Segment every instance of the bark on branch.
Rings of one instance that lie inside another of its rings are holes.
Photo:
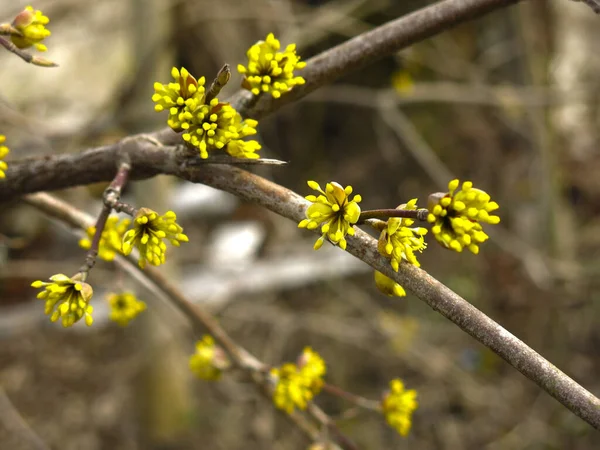
[[[275,111],[284,105],[300,99],[316,89],[375,61],[468,20],[479,17],[489,12],[518,2],[520,0],[445,0],[390,22],[330,49],[310,59],[302,74],[306,81],[305,85],[295,87],[292,91],[278,99],[264,96],[254,103],[249,92],[242,90],[229,99],[242,115],[260,118]],[[145,179],[161,173],[179,176],[184,158],[168,147],[181,143],[181,138],[167,127],[151,134],[134,136],[120,143],[92,149],[76,154],[36,157],[10,162],[5,179],[0,185],[0,201],[7,201],[24,194],[46,190],[54,190],[103,181],[110,181],[116,172],[116,160],[119,152],[128,152],[133,168],[131,179]]]

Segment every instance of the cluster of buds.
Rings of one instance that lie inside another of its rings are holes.
[[[391,266],[397,273],[402,262],[421,267],[416,255],[427,248],[424,238],[428,231],[425,227],[414,226],[416,220],[426,221],[432,224],[431,230],[436,240],[446,248],[460,252],[466,247],[475,254],[479,252],[479,245],[489,238],[483,230],[482,223],[497,224],[501,220],[498,216],[490,214],[499,207],[485,191],[474,188],[472,182],[466,181],[459,190],[459,180],[454,180],[449,183],[449,192],[432,194],[429,199],[429,209],[417,209],[417,199],[412,199],[392,210],[361,211],[358,203],[362,200],[360,195],[350,196],[353,190],[351,186],[344,188],[336,182],[328,182],[324,191],[315,181],[308,181],[309,186],[320,194],[304,197],[311,203],[306,210],[306,218],[299,223],[298,227],[314,230],[320,227],[321,236],[313,247],[318,250],[326,240],[346,250],[346,235],[353,236],[355,232],[354,226],[374,218],[369,224],[380,232],[377,249],[380,254],[390,261]],[[389,296],[405,296],[406,292],[402,286],[379,271],[374,271],[375,286],[383,293]]]
[[[182,138],[189,145],[198,149],[201,158],[206,159],[212,150],[223,150],[234,157],[255,159],[260,156],[256,153],[262,146],[255,140],[243,140],[247,137],[256,134],[256,127],[259,123],[252,119],[242,119],[241,115],[228,103],[219,101],[216,97],[211,98],[212,91],[205,89],[205,77],[198,80],[184,68],[178,69],[173,67],[171,74],[174,81],[168,84],[154,83],[155,92],[151,99],[155,102],[155,110],[159,112],[167,110],[169,114],[167,123],[175,132],[182,132]]]
[[[264,41],[260,40],[247,51],[248,62],[246,66],[239,64],[238,71],[245,76],[241,86],[250,91],[256,96],[263,93],[270,93],[275,99],[288,92],[295,86],[305,84],[305,78],[295,75],[295,70],[300,70],[306,67],[306,62],[301,62],[299,57],[296,53],[296,44],[289,44],[283,52],[279,52],[281,44],[271,32]]]
[[[271,382],[274,384],[273,397],[273,401],[276,407],[290,414],[297,408],[304,410],[308,404],[320,391],[323,385],[323,377],[326,372],[326,366],[324,361],[319,354],[314,351],[309,347],[306,347],[298,359],[297,363],[286,363],[279,367],[273,368],[269,373]]]
[[[5,48],[28,62],[38,66],[49,67],[57,66],[56,64],[44,58],[32,55],[24,51],[32,47],[41,52],[47,51],[47,46],[42,42],[52,34],[46,27],[50,19],[39,10],[34,10],[32,6],[28,6],[18,14],[11,23],[0,23],[0,44]],[[2,38],[3,35],[9,36],[9,40]]]

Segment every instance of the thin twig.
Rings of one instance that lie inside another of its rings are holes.
[[[373,210],[362,211],[359,217],[357,224],[361,224],[370,219],[385,219],[393,217],[414,219],[415,220],[426,221],[429,211],[426,209],[411,210],[397,209],[379,209]]]
[[[20,49],[10,41],[0,36],[0,44],[10,52],[18,56],[22,59],[28,63],[42,67],[57,67],[58,64],[44,58],[32,55]]]
[[[213,335],[237,367],[249,373],[251,379],[259,389],[267,398],[271,399],[271,393],[265,376],[267,366],[237,344],[219,324],[215,318],[198,306],[191,303],[180,290],[156,269],[148,266],[142,272],[137,263],[136,255],[123,256],[118,254],[114,261],[125,270],[147,280],[173,305],[190,321],[195,331],[199,334],[207,332]],[[46,193],[39,193],[23,197],[24,201],[50,216],[58,219],[74,227],[85,229],[91,224],[93,219],[88,215],[66,203]],[[320,433],[303,415],[296,411],[292,414],[283,414],[297,426],[313,441],[319,437]],[[330,418],[314,404],[309,413],[324,426],[328,426]],[[340,445],[343,450],[354,450],[354,447],[347,447],[340,439]]]
[[[100,241],[108,218],[113,208],[117,209],[116,205],[120,206],[125,205],[119,201],[122,190],[126,184],[131,167],[125,155],[125,160],[120,164],[117,173],[110,185],[106,189],[103,194],[103,206],[96,221],[95,227],[95,231],[90,248],[86,255],[85,261],[79,272],[83,274],[84,280],[94,266],[98,255]],[[123,210],[121,207],[119,210]]]
[[[337,386],[331,384],[325,383],[322,388],[323,392],[326,392],[330,394],[338,397],[350,402],[355,405],[372,411],[381,412],[380,402],[374,401],[346,391]]]

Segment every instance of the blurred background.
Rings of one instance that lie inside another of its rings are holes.
[[[600,18],[582,4],[563,0],[531,0],[453,29],[341,79],[260,122],[261,156],[289,160],[289,166],[250,169],[306,196],[306,179],[352,185],[363,197],[363,209],[393,207],[417,196],[423,206],[429,193],[444,190],[451,178],[470,179],[499,202],[501,221],[477,256],[447,252],[430,239],[430,247],[420,258],[423,267],[598,396],[600,392],[600,105]],[[126,200],[160,211],[175,210],[192,242],[170,253],[166,271],[194,301],[210,309],[239,342],[265,362],[274,365],[293,360],[309,344],[328,361],[327,381],[369,398],[377,399],[396,376],[418,392],[419,405],[409,437],[401,438],[379,415],[358,411],[344,415],[339,427],[363,449],[598,449],[599,435],[530,381],[412,295],[390,299],[375,290],[371,269],[330,245],[314,253],[314,236],[275,214],[203,186],[159,177],[127,186]],[[73,231],[16,202],[3,205],[0,229],[0,449],[123,450],[152,449],[304,449],[310,443],[249,385],[231,376],[216,384],[193,379],[187,360],[196,342],[187,322],[164,301],[109,263],[99,262],[90,277],[94,290],[95,326],[65,329],[48,321],[30,283],[58,272],[74,274],[85,258]],[[51,18],[47,57],[61,65],[55,69],[34,68],[7,52],[0,52],[0,131],[7,136],[11,159],[78,151],[165,126],[166,117],[152,110],[153,81],[168,82],[173,64],[210,80],[226,62],[235,72],[221,99],[236,91],[241,80],[235,69],[249,46],[273,31],[284,45],[295,41],[304,59],[431,2],[416,0],[97,0],[39,0],[32,5]],[[109,322],[105,294],[132,288],[150,309],[125,329]],[[56,195],[94,215],[100,210],[101,185],[65,190]],[[315,401],[335,418],[353,405],[323,393]],[[29,2],[13,1],[0,4],[0,22],[9,21]]]

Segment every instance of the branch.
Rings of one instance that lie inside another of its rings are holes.
[[[320,87],[375,61],[468,20],[482,16],[489,12],[518,2],[520,0],[445,0],[383,25],[332,48],[308,60],[302,75],[306,81],[305,85],[298,86],[278,100],[262,95],[258,100],[247,91],[241,89],[229,101],[242,115],[257,118],[268,115],[286,104],[300,99]],[[6,178],[0,185],[0,199],[6,201],[24,194],[46,190],[53,190],[111,180],[115,173],[114,162],[121,145],[117,144],[90,149],[79,154],[59,155],[47,157],[37,157],[11,162],[6,173]],[[134,168],[131,175],[132,179],[144,179],[160,174],[179,175],[180,167],[186,160],[173,146],[181,143],[180,136],[166,128],[147,135],[139,135],[128,138],[130,144],[126,150]]]
[[[394,272],[387,260],[377,252],[377,240],[358,228],[354,237],[347,236],[347,251],[408,289],[433,309],[449,319],[474,338],[497,354],[570,410],[595,428],[600,429],[600,400],[593,395],[509,332],[450,289],[424,271],[410,264],[401,264],[398,272]],[[310,203],[294,192],[258,176],[236,168],[227,166],[211,166],[202,171],[195,171],[188,174],[187,180],[203,183],[215,188],[229,192],[247,201],[251,201],[292,220],[298,222],[305,218],[304,212]]]
[[[145,284],[149,281],[156,290],[174,306],[190,321],[195,332],[199,335],[205,332],[210,333],[223,348],[236,366],[248,374],[261,393],[271,400],[271,395],[268,383],[264,376],[268,367],[235,342],[212,315],[188,300],[183,293],[158,270],[152,267],[147,267],[143,270],[139,268],[136,255],[127,256],[117,255],[114,262],[136,278],[141,279]],[[39,193],[25,197],[24,201],[50,216],[58,219],[76,228],[85,229],[93,224],[93,218],[85,213],[58,199],[46,193]],[[316,441],[320,435],[320,431],[298,411],[294,411],[291,415],[279,411],[307,435],[311,440]],[[331,427],[332,419],[313,403],[309,411],[310,415],[324,427]],[[345,436],[338,432],[335,438],[339,441],[340,447],[331,443],[333,449],[352,450],[356,448]]]
[[[301,75],[307,82],[303,85],[294,87],[292,91],[277,99],[265,95],[249,110],[245,110],[245,105],[253,96],[247,91],[240,91],[233,96],[231,103],[243,115],[259,118],[271,113],[285,105],[298,100],[324,85],[329,84],[341,77],[416,43],[426,39],[469,20],[482,16],[490,12],[519,2],[521,0],[445,0],[387,23],[372,30],[357,36],[308,60],[306,68],[302,70]]]

